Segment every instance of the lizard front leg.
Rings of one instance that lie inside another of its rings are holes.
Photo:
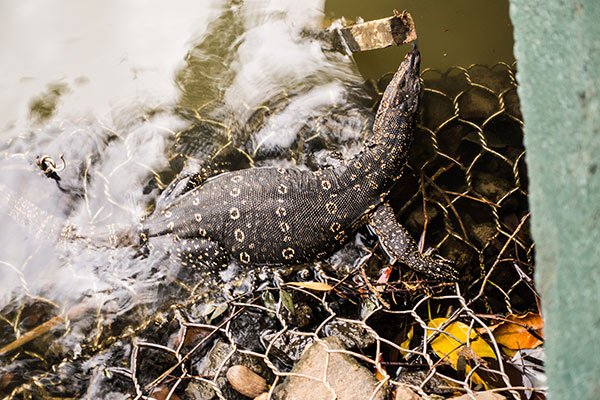
[[[169,207],[171,202],[188,192],[200,186],[207,180],[207,179],[227,171],[216,166],[203,166],[196,160],[189,159],[186,163],[184,168],[170,184],[166,187],[157,200],[156,207],[157,210],[165,209]]]
[[[166,187],[157,200],[156,207],[159,210],[167,208],[172,201],[178,197],[200,185],[202,181],[200,173],[201,171],[201,167],[199,163],[195,161],[188,161],[184,168],[170,184]]]
[[[451,262],[439,256],[419,252],[418,247],[415,241],[404,227],[397,221],[393,210],[388,203],[383,203],[374,211],[369,220],[368,224],[371,230],[377,235],[384,250],[392,259],[397,260],[405,264],[414,270],[428,275],[437,279],[457,280],[458,276],[457,272],[452,266]]]

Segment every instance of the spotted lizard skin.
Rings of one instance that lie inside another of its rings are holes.
[[[416,270],[437,278],[453,279],[456,275],[449,262],[441,258],[420,253],[413,239],[397,221],[386,199],[395,182],[400,178],[413,137],[420,92],[419,66],[421,57],[415,48],[404,59],[384,93],[373,126],[373,133],[360,153],[339,165],[312,171],[289,168],[254,168],[220,174],[193,188],[186,184],[186,176],[172,184],[160,200],[154,213],[142,222],[140,234],[143,242],[151,251],[158,247],[166,248],[186,266],[198,266],[214,263],[227,263],[232,257],[244,265],[266,265],[296,264],[324,258],[345,244],[357,229],[367,224],[377,234],[384,249],[391,258],[402,262]]]

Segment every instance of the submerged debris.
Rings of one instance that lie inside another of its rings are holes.
[[[36,164],[48,178],[55,179],[58,183],[61,179],[58,173],[66,168],[66,162],[62,153],[59,157],[62,162],[62,166],[57,166],[56,162],[51,157],[47,155],[41,156],[36,159]]]

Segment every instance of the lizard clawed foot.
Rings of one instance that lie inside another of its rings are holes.
[[[459,272],[454,268],[455,263],[439,255],[434,253],[434,249],[429,249],[422,253],[414,254],[407,263],[409,267],[418,272],[423,273],[435,279],[451,281],[459,281]]]
[[[382,203],[374,212],[369,222],[369,227],[378,237],[384,251],[392,260],[396,260],[405,264],[412,269],[420,273],[426,274],[438,280],[447,281],[457,281],[459,276],[458,272],[454,268],[454,263],[434,253],[435,249],[429,249],[423,253],[420,252],[416,243],[413,238],[405,228],[397,222],[394,211],[388,203]]]

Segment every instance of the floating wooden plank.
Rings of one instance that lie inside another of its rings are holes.
[[[341,28],[339,30],[343,40],[351,52],[364,51],[383,48],[395,45],[399,46],[417,39],[417,35],[412,17],[407,11],[401,12],[394,10],[394,16],[382,19],[374,20]]]

